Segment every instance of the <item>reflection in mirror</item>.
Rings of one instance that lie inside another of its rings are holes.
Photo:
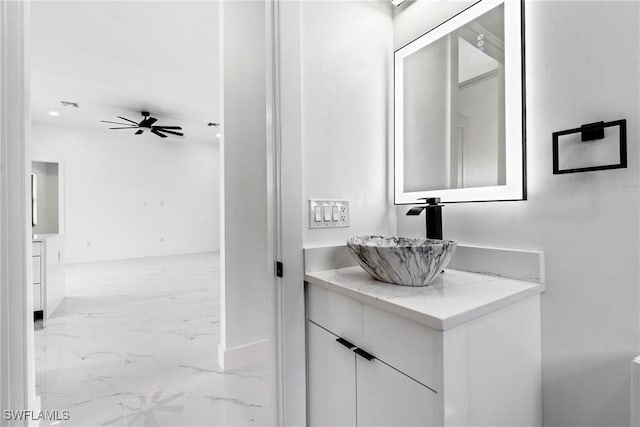
[[[430,190],[505,185],[504,80],[504,9],[500,5],[447,35],[420,49],[404,59],[404,144],[404,190],[408,192]]]
[[[524,153],[524,117],[522,13],[522,3],[517,1],[482,0],[395,52],[395,130],[394,191],[396,204],[412,204],[425,197],[439,197],[445,202],[502,200],[526,200],[526,187]]]

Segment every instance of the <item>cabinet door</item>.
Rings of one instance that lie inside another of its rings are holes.
[[[45,317],[49,318],[53,313],[62,301],[66,293],[65,282],[65,266],[63,262],[64,240],[63,236],[51,236],[47,241],[45,249],[46,253],[45,278],[45,291],[43,295],[45,298]]]
[[[42,260],[41,256],[34,256],[36,257],[32,257],[32,268],[33,280],[33,284],[38,284],[42,283]]]
[[[436,394],[432,390],[376,359],[368,360],[359,356],[356,363],[357,369],[357,426],[435,426],[436,422],[435,410],[436,400]]]
[[[356,426],[356,395],[355,356],[353,352],[336,341],[337,337],[311,322],[307,322],[308,326],[308,398],[309,426]]]
[[[36,284],[34,285],[33,286],[33,309],[34,311],[38,311],[43,310],[42,303],[42,285],[40,284]]]

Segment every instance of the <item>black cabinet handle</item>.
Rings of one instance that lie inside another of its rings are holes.
[[[342,338],[337,338],[336,341],[350,350],[351,350],[357,347],[348,341]]]
[[[364,358],[368,361],[375,359],[375,356],[374,356],[367,352],[356,346],[350,342],[343,338],[337,338],[336,340],[337,342],[350,350],[354,351],[355,353]]]
[[[360,348],[355,348],[353,351],[357,354],[364,358],[368,361],[375,359],[375,356],[374,356],[369,353],[365,351]]]

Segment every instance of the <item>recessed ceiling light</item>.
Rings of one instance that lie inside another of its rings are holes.
[[[396,6],[400,6],[401,4],[405,2],[405,0],[392,0],[392,4]]]
[[[216,136],[217,138],[221,138],[221,133],[217,133]]]
[[[56,111],[49,111],[49,115],[54,116],[59,116],[59,113]]]

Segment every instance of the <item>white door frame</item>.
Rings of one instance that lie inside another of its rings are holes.
[[[267,114],[271,121],[268,125],[268,138],[272,157],[274,192],[274,252],[276,259],[283,263],[283,278],[276,278],[276,319],[278,402],[279,424],[286,426],[306,425],[306,358],[303,255],[302,250],[303,242],[302,157],[302,144],[300,20],[300,0],[273,0],[268,2],[267,27],[271,37],[267,51]]]
[[[0,409],[36,409],[33,327],[33,288],[27,285],[32,282],[31,259],[31,239],[29,187],[30,162],[27,143],[30,129],[30,71],[28,58],[29,26],[29,1],[0,0],[0,207]],[[10,422],[1,417],[0,425],[19,425],[27,422]]]

